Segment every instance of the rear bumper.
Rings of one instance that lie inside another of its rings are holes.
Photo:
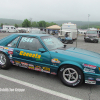
[[[91,84],[100,85],[100,74],[90,73],[84,73],[85,83],[87,84]]]

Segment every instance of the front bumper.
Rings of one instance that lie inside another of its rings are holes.
[[[100,74],[90,73],[85,72],[84,74],[85,82],[85,83],[90,84],[100,85]]]
[[[85,38],[86,41],[90,41],[93,42],[94,41],[98,41],[98,38]]]

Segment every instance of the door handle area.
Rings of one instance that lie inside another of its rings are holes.
[[[18,53],[21,51],[17,50],[15,51]]]

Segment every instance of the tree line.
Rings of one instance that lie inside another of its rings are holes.
[[[25,19],[22,23],[23,24],[18,25],[18,24],[13,25],[17,28],[18,27],[45,27],[43,28],[53,25],[58,25],[56,23],[52,22],[48,22],[41,20],[43,21],[37,21],[39,22],[28,20],[29,19]],[[95,28],[100,29],[100,23],[99,22],[94,24],[92,23],[90,23],[89,28]],[[85,25],[77,25],[78,29],[87,29],[88,27],[88,23]],[[1,23],[1,28],[3,25],[3,23]],[[7,25],[10,25],[6,23],[4,23]],[[80,24],[82,24],[81,21]],[[61,26],[61,25],[60,24],[60,26]]]
[[[20,27],[45,27],[43,28],[53,25],[58,25],[56,23],[52,22],[48,23],[50,22],[41,21],[37,22],[35,21],[31,22],[30,20],[26,19],[21,23],[23,24],[19,25],[17,24],[13,25],[17,28]],[[3,23],[1,23],[1,28],[3,25]],[[6,25],[8,25],[7,22]]]

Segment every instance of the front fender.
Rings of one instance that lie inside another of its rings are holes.
[[[64,61],[66,62],[62,62],[59,66],[60,69],[60,66],[68,64],[73,65],[79,67],[82,71],[83,69],[83,68],[79,63],[72,61]]]

